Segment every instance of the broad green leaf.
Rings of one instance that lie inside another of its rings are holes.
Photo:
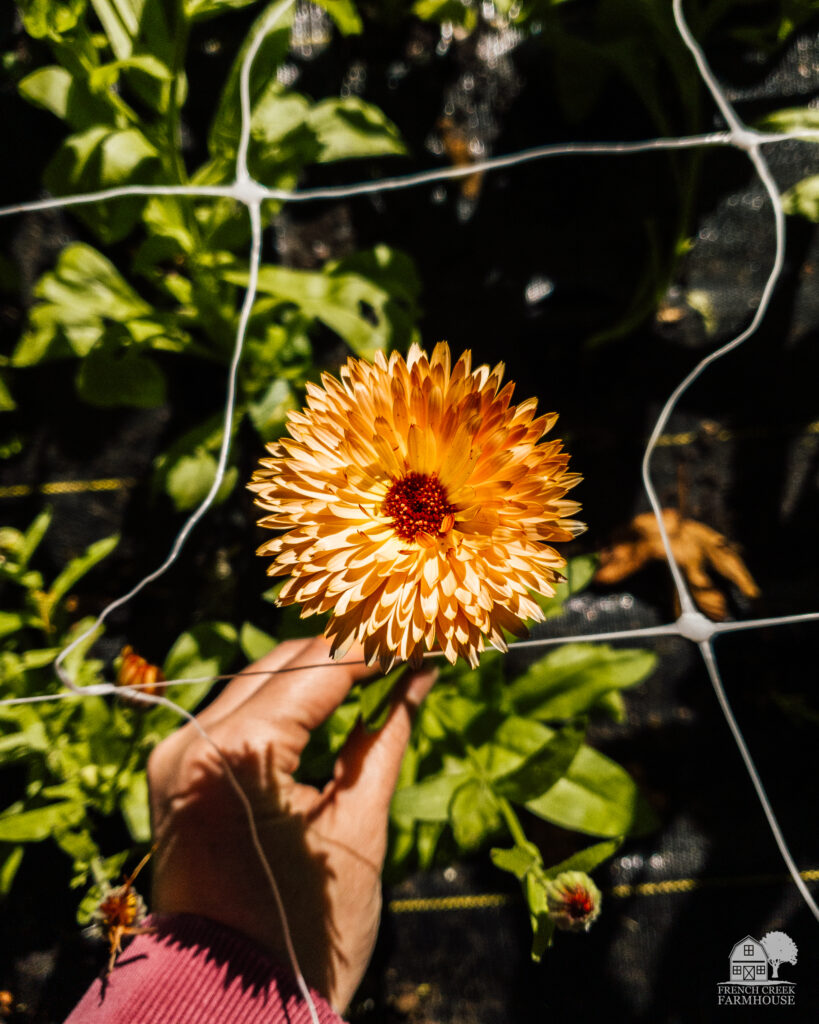
[[[183,198],[172,196],[153,196],[146,202],[142,215],[143,220],[151,235],[174,240],[180,254],[192,254],[196,248],[196,240],[192,231],[192,219],[190,207]]]
[[[24,845],[17,845],[9,848],[7,847],[0,852],[0,896],[6,896],[10,891],[24,855],[25,849]]]
[[[257,661],[274,649],[278,641],[261,629],[246,621],[242,626],[239,635],[239,643],[243,654],[252,662]]]
[[[391,805],[391,815],[400,820],[405,819],[429,822],[445,822],[449,820],[449,806],[455,792],[460,786],[474,777],[471,772],[441,773],[428,777],[422,781],[397,791]]]
[[[17,0],[22,16],[25,29],[34,38],[49,38],[58,42],[63,35],[72,31],[80,20],[86,7],[87,0],[26,0]]]
[[[29,617],[20,613],[0,611],[0,639],[20,630],[28,623]]]
[[[164,404],[166,397],[166,379],[164,373],[150,357],[132,349],[107,347],[95,347],[81,363],[76,376],[77,391],[81,398],[92,405],[105,408],[118,407],[153,408]]]
[[[154,56],[147,54],[143,54],[122,59],[100,65],[92,69],[88,77],[89,87],[95,91],[103,91],[112,87],[116,84],[123,70],[137,70],[161,82],[170,81],[171,75],[169,68]]]
[[[532,666],[525,674],[508,687],[507,697],[518,713],[546,720],[571,718],[588,710],[606,691],[636,685],[653,670],[657,658],[652,652],[641,650],[616,650],[607,645],[566,644],[551,652]]]
[[[132,775],[127,789],[120,799],[120,807],[133,842],[148,842],[151,838],[151,830],[148,793],[147,778],[144,772],[139,772]]]
[[[508,849],[494,848],[490,850],[490,856],[496,867],[513,874],[520,880],[524,879],[532,869],[542,867],[542,858],[539,850],[534,844],[526,842]]]
[[[99,847],[92,837],[89,831],[87,829],[78,831],[68,830],[55,837],[58,846],[73,859],[75,872],[81,872],[83,868],[87,869],[94,858],[99,856]]]
[[[160,169],[159,153],[142,132],[135,128],[115,128],[99,125],[68,137],[48,165],[43,178],[45,186],[56,195],[66,195],[134,184],[152,184]],[[139,218],[144,201],[142,197],[124,197],[111,202],[78,206],[75,211],[105,243],[119,241],[127,235]]]
[[[802,180],[782,194],[782,205],[785,212],[792,215],[800,215],[815,223],[819,222],[819,175],[813,175]]]
[[[153,310],[125,281],[111,262],[95,249],[83,243],[74,243],[64,248],[54,270],[43,275],[35,286],[34,294],[38,302],[31,311],[27,329],[12,357],[13,366],[33,365],[46,358],[74,355],[85,357],[105,335],[108,324],[120,325],[148,316]]]
[[[398,128],[376,107],[354,95],[342,98],[331,98],[323,100],[310,108],[306,119],[309,126],[316,134],[321,149],[317,157],[318,162],[324,163],[339,160],[385,155],[398,155],[407,153]]]
[[[439,22],[449,22],[458,25],[468,33],[472,31],[477,24],[477,14],[474,8],[457,0],[416,0],[412,7],[412,13],[417,17],[423,20]]]
[[[586,848],[547,870],[545,875],[551,879],[566,871],[577,871],[589,873],[606,860],[613,856],[622,844],[623,840],[620,836],[619,838],[602,842]]]
[[[208,137],[208,146],[212,155],[233,155],[240,131],[242,113],[239,98],[239,86],[242,67],[252,39],[264,22],[274,17],[277,9],[279,13],[277,20],[262,42],[250,70],[249,86],[251,111],[255,111],[276,80],[276,69],[286,59],[290,44],[290,34],[294,5],[286,0],[280,0],[269,5],[254,23],[237,55],[225,85]],[[212,5],[217,0],[199,0]],[[197,0],[188,0],[188,8]]]
[[[82,804],[71,801],[60,801],[43,807],[14,814],[4,813],[0,818],[0,842],[35,842],[50,838],[54,833],[78,824],[85,817],[85,810]]]
[[[225,674],[232,664],[238,651],[238,639],[235,628],[231,624],[223,622],[205,622],[195,626],[189,631],[182,634],[173,645],[163,665],[163,672],[167,680],[179,678],[203,680],[200,684],[180,686],[174,694],[174,701],[189,710],[196,706],[208,692],[213,684],[213,677]]]
[[[584,590],[592,580],[598,564],[598,558],[594,555],[581,555],[569,559],[563,573],[565,581],[555,586],[555,595],[550,598],[531,592],[544,612],[547,619],[562,614],[564,602],[571,596]]]
[[[79,130],[88,129],[95,125],[108,123],[112,116],[110,108],[98,97],[94,96],[88,89],[85,83],[76,79],[63,67],[55,65],[37,69],[18,83],[18,91],[28,102],[47,110],[66,122],[73,128]]]
[[[515,802],[524,804],[548,791],[566,773],[575,757],[585,736],[585,722],[574,722],[559,730],[550,742],[509,773],[493,779],[492,788],[497,794]]]
[[[415,826],[416,846],[416,853],[420,870],[429,870],[433,864],[439,840],[445,828],[445,821],[429,821],[423,820],[417,822]]]
[[[309,316],[320,321],[340,336],[356,354],[371,359],[376,351],[404,345],[413,337],[412,324],[416,313],[414,302],[406,300],[406,284],[393,293],[377,281],[351,269],[343,260],[325,265],[322,271],[308,271],[268,265],[260,269],[259,288],[261,293],[273,295],[285,302],[291,302]],[[390,276],[389,265],[394,254],[384,246],[360,256],[368,256],[372,267]],[[247,284],[247,273],[242,271],[227,271],[224,275],[226,280],[242,285]]]
[[[536,915],[533,925],[533,941],[531,951],[532,960],[539,962],[548,948],[552,945],[555,928],[554,920],[546,912],[542,911]]]
[[[456,842],[463,851],[469,852],[478,848],[487,837],[497,832],[502,826],[502,820],[498,804],[487,784],[475,779],[470,779],[455,791],[449,806],[449,819]]]
[[[406,672],[406,665],[402,665],[380,678],[362,685],[360,692],[359,704],[362,719],[369,730],[376,731],[383,727],[392,705],[391,694]]]
[[[640,806],[638,790],[635,783],[624,769],[597,751],[587,746],[582,746],[566,774],[544,796],[526,802],[526,808],[536,815],[566,828],[587,834],[608,837],[618,837],[644,828],[647,823],[646,809]]]
[[[358,34],[362,32],[363,25],[356,8],[352,0],[315,0],[317,6],[324,8],[333,20],[343,35]]]
[[[262,438],[271,440],[279,436],[283,431],[288,413],[298,408],[292,389],[287,381],[278,379],[273,381],[260,398],[248,404],[248,412],[254,425]]]
[[[167,470],[165,481],[166,490],[178,511],[186,511],[200,505],[209,492],[216,477],[217,461],[209,452],[200,449],[192,455],[183,455]],[[238,478],[238,468],[228,467],[223,480],[214,499],[215,505],[224,500],[232,491]]]
[[[71,590],[79,580],[108,555],[117,545],[119,541],[119,536],[115,535],[100,540],[91,544],[82,555],[70,561],[64,569],[52,583],[49,594],[55,603]]]

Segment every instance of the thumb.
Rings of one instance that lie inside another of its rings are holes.
[[[378,815],[386,817],[398,777],[402,760],[411,732],[414,713],[435,682],[439,672],[434,668],[425,668],[407,675],[396,688],[393,705],[384,726],[376,732],[370,732],[360,723],[349,737],[337,759],[334,784],[334,800],[339,811],[346,805],[346,810],[360,817]]]

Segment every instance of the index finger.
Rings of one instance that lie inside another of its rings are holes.
[[[300,727],[308,734],[328,718],[342,702],[355,682],[375,675],[377,670],[365,664],[361,647],[355,644],[343,659],[336,661],[329,656],[330,644],[324,637],[316,637],[282,668],[270,676],[234,713],[266,721],[278,728]]]

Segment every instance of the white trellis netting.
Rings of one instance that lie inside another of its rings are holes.
[[[221,186],[131,186],[1,207],[0,217],[133,196],[168,195],[235,199],[247,207],[251,228],[248,284],[242,304],[227,381],[223,434],[215,479],[206,497],[185,522],[163,563],[102,610],[93,626],[62,651],[54,665],[66,690],[58,694],[2,700],[1,705],[116,693],[113,683],[78,688],[63,667],[68,653],[93,634],[115,609],[124,606],[172,566],[197,523],[206,515],[223,480],[229,454],[237,378],[249,317],[256,298],[262,240],[261,203],[266,200],[301,202],[338,199],[409,188],[559,156],[607,154],[628,155],[653,151],[728,146],[746,153],[769,197],[775,225],[775,254],[762,294],[750,323],[740,334],[701,360],[669,396],[653,428],[643,457],[642,481],[657,521],[682,612],[675,622],[645,628],[516,642],[515,647],[536,647],[574,641],[617,640],[676,635],[697,644],[721,708],[734,737],[787,868],[814,916],[819,920],[819,909],[800,875],[724,691],[713,641],[723,633],[818,620],[819,611],[736,622],[713,623],[697,611],[669,542],[651,472],[652,457],[660,437],[683,394],[712,363],[733,351],[757,331],[765,316],[782,269],[785,249],[785,220],[779,194],[763,148],[790,139],[819,140],[819,131],[795,131],[775,134],[749,129],[739,118],[716,79],[685,21],[681,0],[673,0],[674,19],[681,36],[728,128],[723,131],[677,138],[659,138],[629,142],[552,144],[476,162],[466,167],[451,167],[351,185],[289,191],[264,187],[250,177],[247,162],[251,126],[250,71],[264,38],[293,6],[296,0],[279,0],[261,24],[245,56],[240,79],[241,129],[233,184]],[[293,950],[276,881],[259,842],[254,817],[246,796],[223,758],[225,772],[245,810],[253,843],[267,877],[282,921],[293,967],[314,1019],[318,1020]],[[166,706],[193,724],[219,754],[219,750],[193,716],[167,698],[140,694],[142,700]],[[202,679],[170,679],[171,684],[199,683]]]

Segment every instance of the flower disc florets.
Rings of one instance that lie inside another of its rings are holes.
[[[587,931],[593,922],[599,915],[601,907],[601,893],[591,878],[583,872],[567,871],[560,874],[550,882],[546,893],[548,910],[550,915],[559,929],[571,931]]]
[[[250,486],[266,514],[259,524],[287,532],[261,546],[259,554],[274,556],[269,575],[291,575],[279,593],[279,604],[302,603],[302,616],[332,611],[326,632],[338,657],[358,640],[369,663],[379,662],[385,670],[399,659],[418,664],[424,649],[439,646],[453,663],[460,653],[474,666],[485,640],[505,651],[504,629],[525,636],[524,620],[544,618],[533,592],[551,596],[565,561],[549,544],[569,540],[585,527],[571,517],[580,506],[564,496],[581,478],[567,471],[568,457],[559,441],[538,443],[558,418],[553,413],[535,419],[536,399],[511,406],[513,384],[500,387],[504,366],[472,368],[468,351],[451,367],[448,345],[440,343],[429,358],[414,344],[406,358],[377,353],[373,364],[352,358],[340,371],[340,381],[324,373],[321,386],[307,384],[307,408],[288,417],[289,436],[270,446]]]

